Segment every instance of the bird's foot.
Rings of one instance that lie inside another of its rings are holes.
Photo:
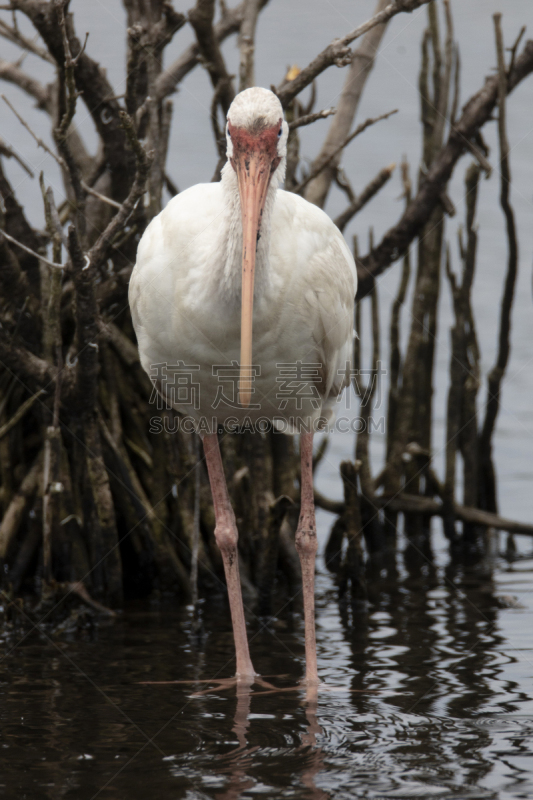
[[[250,692],[255,685],[261,689],[251,693],[259,695],[278,694],[292,692],[321,693],[331,693],[340,692],[369,694],[382,691],[382,689],[355,689],[345,686],[331,684],[321,681],[303,679],[297,683],[289,686],[276,686],[265,678],[286,679],[290,676],[283,674],[263,677],[258,675],[248,676],[235,676],[227,678],[158,681],[147,681],[139,682],[139,685],[149,685],[160,686],[181,685],[196,686],[200,684],[206,685],[205,689],[194,691],[190,696],[195,698],[236,688],[239,695],[240,691]]]
[[[274,688],[257,693],[262,695],[267,694],[290,692],[304,692],[308,695],[316,695],[319,693],[332,693],[336,692],[359,693],[363,693],[367,694],[383,691],[380,689],[355,689],[345,686],[331,684],[320,681],[308,681],[304,679],[294,685],[286,687],[272,687]]]
[[[190,697],[198,697],[213,693],[233,688],[249,690],[255,685],[260,686],[268,692],[276,691],[276,687],[258,675],[236,676],[229,678],[224,678],[184,680],[158,681],[147,681],[139,682],[140,685],[186,685],[209,684],[209,688],[194,692]],[[288,677],[286,676],[272,676],[275,677]],[[256,692],[261,694],[264,692]]]

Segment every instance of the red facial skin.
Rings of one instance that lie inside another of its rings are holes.
[[[273,173],[277,168],[281,160],[277,151],[277,146],[279,139],[279,132],[282,122],[281,117],[279,123],[270,127],[259,127],[257,131],[237,127],[228,122],[228,128],[233,146],[233,155],[230,160],[233,167],[237,171],[237,163],[242,160],[246,163],[252,154],[261,155],[262,159],[270,164],[270,172]]]

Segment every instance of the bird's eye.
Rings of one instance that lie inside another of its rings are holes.
[[[280,127],[278,134],[278,138],[280,138],[282,135],[282,127]]]
[[[227,130],[227,134],[229,138],[231,138],[231,134],[229,128]]]

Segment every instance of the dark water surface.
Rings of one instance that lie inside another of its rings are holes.
[[[493,579],[483,567],[474,571],[448,567],[443,544],[432,562],[404,542],[396,579],[376,576],[371,584],[369,612],[339,606],[332,581],[319,562],[317,594],[317,628],[320,676],[326,683],[315,693],[296,686],[303,673],[303,629],[298,609],[285,608],[270,622],[248,615],[253,665],[276,690],[260,685],[239,688],[224,681],[234,670],[232,634],[224,598],[202,607],[203,636],[192,636],[190,610],[129,608],[113,623],[82,632],[13,632],[0,643],[0,796],[8,798],[212,798],[283,797],[306,798],[529,798],[533,796],[533,629],[533,555],[510,564],[496,559]],[[186,683],[142,684],[179,679]]]

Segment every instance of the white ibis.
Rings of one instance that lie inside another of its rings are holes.
[[[180,193],[152,220],[141,239],[130,285],[129,298],[142,366],[176,410],[196,420],[203,442],[216,518],[215,536],[223,558],[235,641],[237,680],[250,682],[255,675],[249,653],[238,566],[237,529],[224,474],[216,428],[230,420],[234,424],[270,420],[300,435],[301,463],[301,509],[295,541],[302,569],[305,626],[306,682],[318,683],[314,611],[314,577],[317,546],[312,474],[313,432],[329,414],[336,398],[349,381],[353,335],[353,314],[356,283],[355,262],[339,230],[322,210],[294,194],[278,189],[285,176],[288,129],[280,102],[273,92],[257,87],[238,93],[228,112],[226,134],[228,159],[219,183],[199,184]],[[237,368],[239,381],[237,396],[228,389]]]

